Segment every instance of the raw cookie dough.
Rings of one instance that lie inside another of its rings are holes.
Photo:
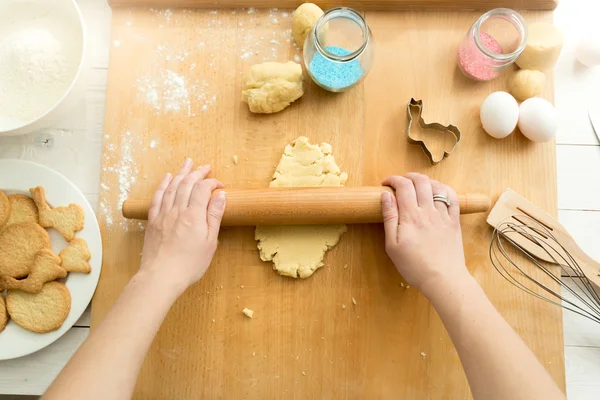
[[[255,234],[262,261],[273,261],[273,268],[280,274],[285,276],[305,278],[309,277],[319,268],[323,266],[323,259],[326,252],[338,243],[340,237],[347,229],[346,225],[300,225],[296,226],[257,226]],[[324,143],[320,145],[311,145],[306,137],[300,137],[286,146],[269,187],[303,187],[326,186],[343,186],[348,177],[346,173],[341,172],[334,159],[331,145]]]
[[[250,69],[249,73],[245,75],[243,83],[242,100],[248,103],[250,111],[254,113],[275,113],[284,109],[303,95],[303,84],[302,67],[297,63],[290,61],[286,63],[268,62],[253,65]]]
[[[540,95],[544,88],[546,77],[544,73],[536,70],[527,70],[523,69],[518,71],[509,79],[509,92],[519,101],[523,101],[529,98]]]
[[[525,48],[515,62],[521,69],[525,69],[543,71],[554,67],[560,54],[564,40],[564,36],[561,30],[548,23],[537,23],[528,26],[528,40]]]
[[[297,45],[302,49],[304,45],[305,39],[319,19],[324,13],[320,7],[312,3],[304,3],[297,8],[293,14],[292,27],[292,35]]]

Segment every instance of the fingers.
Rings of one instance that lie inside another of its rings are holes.
[[[417,207],[417,197],[414,185],[409,179],[399,176],[393,176],[384,180],[381,184],[393,187],[395,190],[395,196],[398,207],[399,214],[402,214],[403,210],[410,210]]]
[[[405,176],[411,180],[414,186],[419,207],[424,208],[433,207],[433,192],[431,182],[429,178],[425,175],[420,174],[416,173],[410,173]]]
[[[386,242],[390,243],[390,242],[394,243],[397,241],[398,219],[398,206],[395,197],[392,193],[386,191],[383,192],[381,197],[384,228],[385,234]]]
[[[432,179],[431,183],[434,196],[435,195],[440,195],[444,196],[449,199],[447,187],[439,182]],[[449,213],[448,206],[444,203],[440,201],[434,201],[434,205],[437,210],[441,213],[448,215]]]
[[[226,204],[226,193],[223,191],[219,191],[210,201],[208,206],[207,213],[208,237],[216,239],[220,229],[221,223],[225,208]]]
[[[162,203],[165,192],[171,181],[172,177],[171,173],[167,173],[167,174],[163,180],[159,185],[153,196],[150,206],[148,214],[148,221],[151,223],[158,215],[161,208]]]
[[[198,212],[200,216],[200,220],[206,219],[206,215],[208,206],[211,199],[211,195],[213,191],[219,188],[224,188],[223,184],[219,181],[215,179],[207,179],[198,182],[194,185],[190,199],[189,204],[189,208],[194,210],[194,213]]]
[[[184,163],[182,167],[176,176],[172,180],[167,188],[162,201],[161,211],[168,211],[173,207],[178,188],[183,179],[189,174],[193,166],[193,163],[191,159],[187,158]]]
[[[205,165],[200,167],[194,171],[188,174],[181,182],[177,191],[175,199],[174,206],[180,208],[187,208],[189,204],[190,199],[193,188],[196,182],[203,180],[207,176],[210,171],[210,165]]]
[[[460,212],[459,199],[457,194],[452,187],[446,185],[446,189],[448,193],[448,199],[450,200],[451,204],[448,210],[449,215],[453,220],[458,221],[460,220]]]

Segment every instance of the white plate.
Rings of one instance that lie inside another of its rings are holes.
[[[89,203],[80,190],[64,176],[53,170],[36,163],[20,160],[0,159],[0,189],[9,194],[20,193],[29,195],[29,189],[38,186],[44,186],[48,203],[52,206],[67,205],[73,202],[83,207],[85,214],[84,230],[77,232],[77,236],[86,240],[91,254],[90,264],[92,269],[91,274],[71,273],[63,280],[71,293],[71,307],[70,312],[63,324],[58,330],[44,334],[39,334],[28,331],[9,320],[7,327],[0,335],[0,360],[12,359],[33,353],[49,345],[58,339],[72,327],[86,309],[95,291],[99,279],[102,261],[102,244],[100,232],[96,217]],[[60,234],[53,229],[49,229],[53,250],[58,254],[67,244]]]

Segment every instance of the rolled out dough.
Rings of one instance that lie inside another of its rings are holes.
[[[337,244],[341,236],[347,229],[346,225],[300,225],[296,226],[257,226],[254,239],[258,241],[260,256],[263,261],[273,261],[273,268],[280,274],[285,276],[305,278],[309,277],[319,268],[323,266],[323,259],[326,252]],[[342,173],[335,162],[330,144],[312,145],[306,137],[299,137],[286,147],[270,183],[268,187],[303,187],[326,186],[343,186],[348,177],[346,173]]]

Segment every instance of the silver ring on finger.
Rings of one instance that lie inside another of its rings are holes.
[[[451,203],[449,199],[444,195],[439,194],[435,194],[433,197],[433,202],[437,201],[445,203],[446,206],[449,207],[451,206]]]

